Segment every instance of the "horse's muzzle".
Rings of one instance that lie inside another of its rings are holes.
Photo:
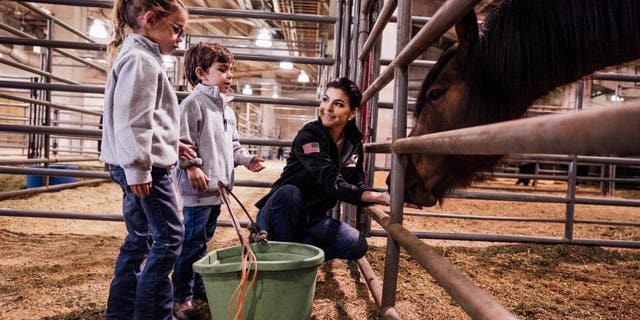
[[[426,190],[425,189],[422,182],[419,178],[416,172],[416,175],[408,175],[404,178],[406,178],[405,183],[404,202],[417,205],[417,206],[428,207],[434,206],[438,200],[434,195]],[[386,180],[387,186],[390,186],[390,174]]]

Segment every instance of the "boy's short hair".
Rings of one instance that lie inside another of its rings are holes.
[[[231,52],[225,47],[217,43],[203,41],[189,48],[185,53],[184,57],[185,75],[190,84],[194,86],[201,82],[196,73],[197,66],[201,68],[205,71],[209,69],[214,62],[233,64],[234,58]]]

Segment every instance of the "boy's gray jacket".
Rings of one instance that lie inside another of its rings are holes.
[[[170,169],[176,165],[178,158],[177,152],[179,133],[178,123],[179,119],[177,98],[165,70],[158,44],[140,35],[133,33],[128,35],[109,73],[105,89],[101,153],[100,158],[103,162],[124,167],[127,183],[131,185],[146,183],[151,181],[151,168],[156,167]]]
[[[197,146],[198,157],[192,161],[180,160],[176,174],[178,189],[183,201],[183,206],[194,206],[217,205],[221,203],[218,191],[218,180],[231,188],[233,184],[233,170],[236,165],[248,166],[253,157],[245,148],[241,147],[236,129],[236,118],[234,112],[226,105],[231,99],[225,101],[225,97],[220,93],[217,86],[210,87],[198,83],[193,92],[180,104],[180,140],[184,143]],[[192,165],[198,165],[210,179],[207,190],[201,193],[193,187],[189,181],[186,168]]]

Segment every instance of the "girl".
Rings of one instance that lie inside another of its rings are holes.
[[[367,190],[363,180],[363,164],[362,134],[353,122],[362,98],[360,90],[354,82],[346,78],[341,78],[329,82],[319,108],[319,119],[304,126],[293,141],[291,154],[279,179],[274,183],[270,193],[255,204],[260,210],[257,217],[257,222],[260,227],[268,232],[270,240],[299,242],[317,246],[324,251],[326,260],[337,258],[354,260],[364,256],[368,248],[366,240],[357,230],[346,223],[333,219],[325,214],[340,200],[357,205],[372,203],[388,205],[390,199],[389,194]]]
[[[169,172],[178,162],[178,105],[175,93],[164,69],[162,57],[174,51],[184,36],[184,27],[187,21],[187,11],[180,0],[117,0],[113,6],[114,36],[109,46],[110,57],[116,56],[107,79],[105,93],[101,159],[107,164],[113,180],[120,185],[123,191],[123,215],[128,233],[121,248],[116,263],[107,303],[107,319],[172,319],[172,287],[168,276],[180,252],[184,234],[184,228],[178,214],[177,203]]]

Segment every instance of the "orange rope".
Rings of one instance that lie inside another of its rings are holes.
[[[228,189],[222,182],[218,182],[220,194],[230,214],[232,223],[240,240],[240,244],[242,252],[241,257],[241,275],[239,284],[232,294],[228,308],[228,318],[236,320],[243,319],[242,313],[242,309],[246,299],[249,295],[251,290],[256,282],[258,270],[258,262],[249,242],[244,236],[241,231],[242,228],[237,218],[231,209],[227,195]],[[235,301],[236,309],[234,314],[233,307]],[[241,206],[246,211],[242,205]]]

